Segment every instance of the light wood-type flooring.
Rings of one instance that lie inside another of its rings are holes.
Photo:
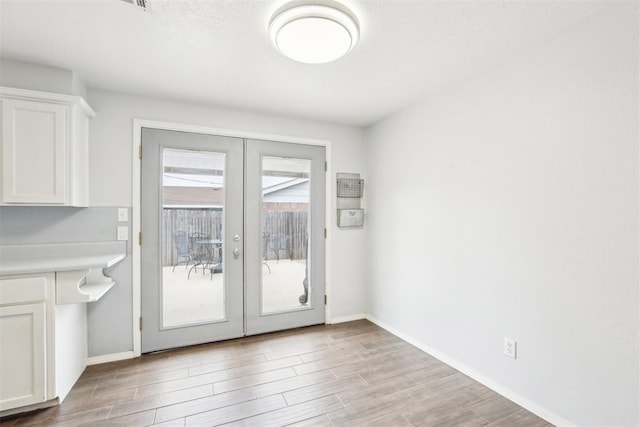
[[[222,425],[237,426],[415,426],[547,426],[545,421],[427,354],[371,323],[362,320],[342,324],[317,326],[150,354],[131,360],[88,367],[67,398],[60,406],[2,420],[1,425],[45,425],[206,426]]]

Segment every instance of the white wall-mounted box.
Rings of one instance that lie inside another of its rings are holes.
[[[364,209],[338,209],[338,226],[343,228],[346,227],[362,227],[364,222]]]

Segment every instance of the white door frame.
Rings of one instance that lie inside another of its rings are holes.
[[[325,242],[325,294],[330,297],[331,282],[330,267],[330,237],[329,228],[332,209],[331,193],[331,162],[328,161],[331,157],[331,141],[327,140],[305,138],[221,128],[215,128],[206,126],[133,118],[132,155],[132,236],[134,236],[132,243],[132,302],[133,320],[132,324],[133,336],[133,357],[141,356],[141,332],[140,327],[141,305],[141,249],[136,237],[141,230],[141,162],[139,157],[141,142],[141,131],[143,127],[167,130],[207,134],[223,136],[257,139],[299,144],[324,146],[328,165],[326,173],[326,198],[325,203],[327,236]],[[330,304],[325,306],[325,323],[331,323]],[[333,300],[328,298],[329,303]]]

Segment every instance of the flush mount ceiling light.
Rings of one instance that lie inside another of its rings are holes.
[[[351,50],[357,43],[359,39],[359,27],[354,17],[343,11],[326,5],[300,5],[283,11],[275,15],[270,22],[269,31],[271,40],[275,47],[284,55],[296,61],[311,64],[317,64],[331,62],[341,57]]]

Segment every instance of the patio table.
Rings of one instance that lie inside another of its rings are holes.
[[[207,249],[207,253],[211,255],[205,259],[200,259],[193,265],[189,271],[188,276],[189,277],[192,270],[197,268],[198,264],[203,267],[203,274],[205,268],[210,268],[211,275],[216,272],[222,272],[222,250],[223,240],[213,239],[209,240],[199,240],[194,243]],[[220,256],[215,256],[216,253]]]

